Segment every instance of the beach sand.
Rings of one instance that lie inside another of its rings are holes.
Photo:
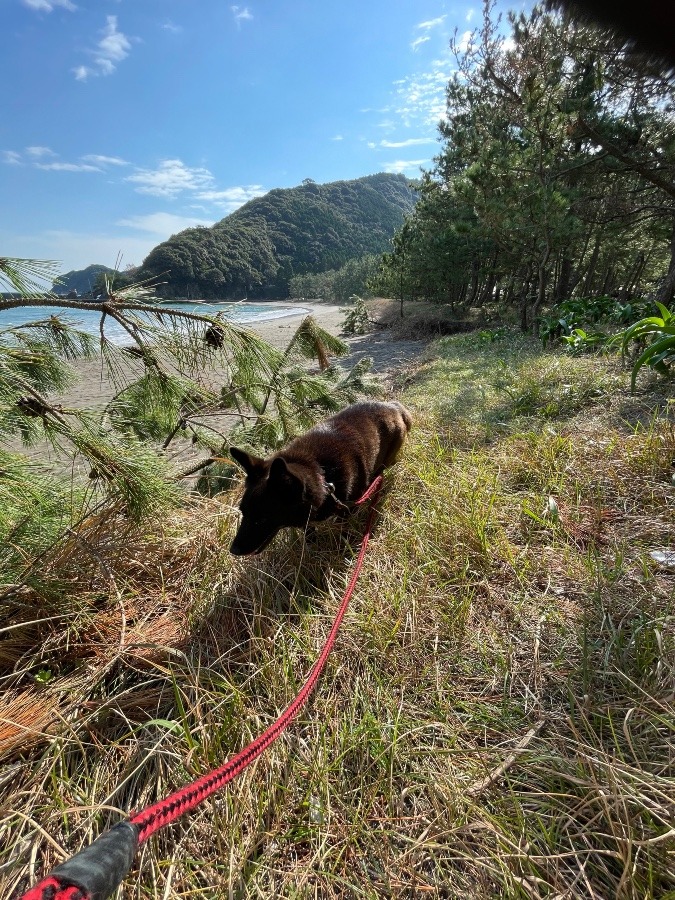
[[[301,308],[298,312],[279,318],[249,323],[244,325],[277,348],[284,348],[305,316],[311,314],[322,328],[343,339],[350,347],[349,355],[338,360],[342,367],[349,369],[365,356],[374,360],[372,371],[382,382],[385,393],[390,390],[392,377],[422,353],[427,342],[418,340],[392,340],[387,330],[379,330],[363,335],[346,337],[341,334],[344,307],[324,302],[304,301],[297,303]],[[49,395],[49,401],[65,408],[102,410],[119,389],[110,378],[101,359],[77,361],[74,365],[79,377],[77,383],[61,394]],[[71,461],[61,453],[56,453],[48,443],[41,443],[29,448],[22,447],[17,440],[6,448],[27,455],[31,460],[60,469],[71,468]],[[203,450],[195,450],[186,442],[175,444],[168,455],[176,470],[183,470],[205,456]],[[142,373],[142,365],[130,357],[126,367],[130,378]],[[205,379],[212,384],[218,384],[216,369]],[[290,303],[286,301],[282,303],[270,303],[270,306],[289,307]],[[88,471],[89,465],[82,460],[83,471]],[[76,461],[75,470],[80,468]]]

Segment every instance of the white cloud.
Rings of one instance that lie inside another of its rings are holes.
[[[115,69],[115,65],[126,58],[131,48],[130,42],[126,36],[117,29],[117,16],[107,16],[107,22],[103,32],[103,37],[99,43],[95,57],[95,61],[104,74],[109,74]]]
[[[233,211],[253,198],[264,195],[267,191],[260,185],[249,185],[247,186],[239,186],[221,190],[215,190],[201,191],[196,194],[197,199],[213,204],[223,211],[228,213]]]
[[[400,148],[409,146],[427,144],[436,142],[435,138],[411,138],[401,141],[393,141],[383,140],[379,143],[382,147],[391,148]]]
[[[21,156],[18,152],[9,150],[5,150],[3,153],[3,163],[10,165],[22,165]]]
[[[471,22],[472,19],[474,15],[475,11],[472,7],[471,9],[469,9],[464,19],[468,22],[467,23]]]
[[[163,29],[169,31],[170,33],[177,34],[182,32],[183,30],[182,26],[177,25],[170,20],[167,20],[162,26]]]
[[[431,69],[408,77],[395,82],[395,112],[406,127],[417,126],[429,127],[434,126],[444,117],[446,110],[446,90],[451,72],[450,60],[436,60],[431,63]]]
[[[412,42],[410,46],[414,53],[419,47],[426,42],[430,40],[430,36],[420,36]]]
[[[61,7],[70,11],[74,11],[77,7],[69,0],[23,0],[24,5],[31,9],[48,13],[52,12],[54,8]]]
[[[58,155],[49,148],[44,146],[30,146],[25,148],[28,155],[35,159],[46,157],[52,157]]]
[[[458,48],[461,52],[465,52],[469,47],[471,43],[472,33],[471,31],[467,31],[463,33],[461,40],[458,43]]]
[[[253,16],[248,7],[230,6],[231,10],[233,14],[234,18],[239,26],[243,20],[252,20]]]
[[[127,161],[121,158],[95,154],[88,154],[81,157],[82,160],[97,166],[107,166],[111,165],[118,166],[125,166],[130,164]]]
[[[52,162],[50,163],[35,163],[36,167],[43,170],[77,172],[99,172],[103,171],[99,167],[88,164],[80,164],[61,162]]]
[[[173,198],[183,191],[205,190],[213,184],[213,177],[209,170],[204,168],[189,168],[179,159],[162,160],[156,170],[147,170],[139,169],[135,174],[128,176],[125,180],[137,185],[136,192],[162,197]]]
[[[340,141],[344,140],[344,138],[342,134],[337,134],[330,140],[336,141]]]
[[[156,236],[160,241],[188,228],[198,226],[211,226],[215,219],[201,219],[190,216],[181,216],[163,212],[157,212],[144,215],[131,216],[117,221],[116,225],[150,233]]]
[[[374,142],[370,141],[367,143],[368,148],[373,149],[375,149],[377,146],[378,145]]]
[[[417,29],[426,30],[430,30],[437,27],[441,26],[446,18],[446,14],[439,17],[431,20],[424,21],[420,23],[416,26]]]
[[[431,161],[427,159],[421,159],[417,160],[399,160],[384,164],[385,171],[389,173],[399,174],[417,168],[426,163]]]
[[[106,17],[106,24],[101,31],[103,36],[94,50],[90,51],[93,58],[93,66],[80,65],[73,69],[76,80],[85,81],[91,76],[109,75],[114,72],[118,64],[128,56],[131,49],[131,42],[127,36],[117,29],[117,16],[110,15]]]

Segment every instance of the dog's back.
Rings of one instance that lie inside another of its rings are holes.
[[[354,501],[363,493],[375,476],[394,462],[412,424],[412,417],[406,408],[396,401],[388,402],[365,402],[353,404],[294,440],[280,452],[286,461],[308,464],[317,463],[324,474],[326,480],[334,485],[337,497],[344,502]]]
[[[395,461],[412,423],[410,413],[398,402],[365,402],[352,405],[313,428],[267,459],[258,458],[234,447],[229,451],[246,472],[246,485],[240,504],[242,519],[230,551],[237,555],[261,552],[281,527],[305,527],[309,521],[320,521],[347,509],[346,504],[359,498],[376,476]]]

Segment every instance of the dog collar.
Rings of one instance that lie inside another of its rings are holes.
[[[348,505],[339,499],[336,494],[336,487],[334,483],[328,479],[324,470],[323,475],[324,485],[326,489],[327,495],[331,498],[338,508],[349,509]]]

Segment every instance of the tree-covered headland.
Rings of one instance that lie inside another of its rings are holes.
[[[388,248],[392,236],[414,204],[415,193],[404,176],[381,173],[353,180],[319,184],[307,178],[296,188],[274,190],[249,202],[211,227],[190,228],[172,237],[152,250],[144,262],[138,277],[161,279],[163,296],[174,297],[230,299],[288,297],[292,277],[338,269],[350,260],[369,254],[380,254]]]

